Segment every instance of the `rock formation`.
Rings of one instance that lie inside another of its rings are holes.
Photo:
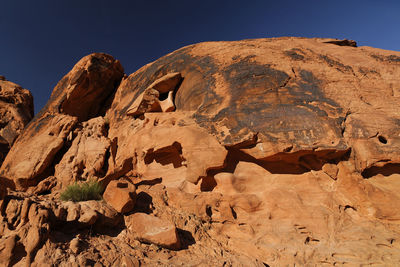
[[[84,127],[82,123],[103,113],[109,99],[114,93],[123,75],[123,69],[119,62],[108,55],[97,53],[82,58],[66,76],[55,87],[47,104],[35,117],[25,130],[23,135],[18,138],[1,166],[0,175],[11,178],[18,189],[36,185],[42,179],[54,173],[55,160],[64,155],[62,149],[66,150],[71,140],[78,134],[78,127]],[[90,145],[90,139],[91,132],[88,136],[82,137],[84,144],[87,138]],[[75,145],[70,149],[76,149]],[[96,168],[95,165],[88,168]],[[80,171],[79,167],[74,171]],[[91,131],[93,127],[88,126]],[[78,155],[68,155],[73,157]],[[77,164],[72,161],[72,165]]]
[[[211,266],[356,265],[396,265],[400,260],[400,194],[398,189],[400,176],[400,141],[398,104],[400,95],[400,53],[367,47],[358,47],[354,41],[328,39],[274,38],[228,42],[209,42],[187,46],[165,56],[126,76],[118,61],[105,54],[92,54],[82,59],[56,86],[48,103],[16,140],[0,168],[1,181],[9,189],[0,191],[1,217],[0,257],[4,265],[31,263],[38,266],[43,264],[104,266],[173,265]],[[60,192],[72,182],[96,179],[105,187],[104,200],[76,203],[59,201]]]
[[[114,209],[120,213],[126,213],[132,211],[134,207],[136,199],[136,189],[134,185],[129,181],[125,181],[113,180],[108,185],[103,195],[104,200],[111,205]]]
[[[5,76],[0,76],[0,166],[3,161],[14,141],[28,123],[33,117],[33,99],[31,94],[29,91],[14,83],[6,80]]]

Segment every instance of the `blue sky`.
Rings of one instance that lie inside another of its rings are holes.
[[[73,66],[82,57],[93,52],[106,52],[120,60],[128,75],[142,66],[162,56],[183,46],[197,42],[287,36],[345,38],[357,40],[359,47],[364,45],[386,49],[400,51],[400,1],[380,0],[341,0],[331,1],[325,0],[235,1],[215,0],[211,1],[175,0],[165,1],[145,0],[140,1],[104,0],[10,0],[1,2],[0,23],[0,74],[28,89],[33,93],[36,113],[45,105],[54,86]]]

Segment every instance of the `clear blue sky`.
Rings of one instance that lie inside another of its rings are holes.
[[[204,41],[231,40],[286,36],[345,38],[356,40],[360,46],[366,45],[391,50],[400,51],[400,0],[338,0],[334,1],[322,0],[262,0],[258,1],[192,0],[161,1],[149,0],[132,1],[108,0],[3,0],[0,5],[0,74],[33,92],[35,104],[35,114],[46,103],[54,86],[73,66],[82,57],[93,52],[106,52],[120,60],[128,75],[142,66],[168,53],[186,45]]]

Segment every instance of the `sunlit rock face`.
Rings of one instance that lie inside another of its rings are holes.
[[[8,80],[3,76],[0,75],[0,166],[3,161],[14,141],[33,117],[33,97],[29,91],[14,83]]]
[[[113,95],[123,75],[123,69],[120,63],[109,55],[99,53],[95,53],[81,59],[67,75],[56,85],[47,104],[35,117],[16,141],[0,168],[0,175],[14,181],[16,188],[25,189],[30,186],[34,186],[46,177],[54,174],[55,165],[65,153],[71,142],[78,134],[80,128],[87,128],[84,122],[104,114],[108,99]],[[75,168],[76,172],[81,172],[81,168]],[[92,164],[94,161],[89,160]]]
[[[27,248],[13,261],[40,264],[44,262],[56,264],[74,262],[79,265],[98,262],[105,266],[117,265],[240,265],[253,266],[367,264],[396,265],[400,260],[399,232],[400,208],[400,115],[398,108],[400,93],[400,53],[367,47],[358,47],[354,41],[329,39],[276,38],[225,42],[207,42],[184,47],[148,64],[129,76],[125,75],[119,62],[106,54],[93,54],[84,58],[58,83],[48,103],[16,140],[0,169],[1,181],[10,189],[1,191],[2,219],[0,245]],[[70,183],[97,179],[106,191],[105,201],[94,204],[60,204],[59,195]],[[31,214],[42,214],[30,224],[25,219],[29,205],[36,205]],[[34,242],[27,247],[26,232],[32,233]],[[4,258],[9,260],[14,250],[5,249]],[[96,235],[83,234],[88,228],[95,229]],[[69,246],[57,246],[70,240]]]

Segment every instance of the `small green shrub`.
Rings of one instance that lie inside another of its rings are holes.
[[[66,188],[64,192],[61,193],[61,200],[66,201],[73,201],[75,202],[91,200],[98,200],[102,199],[101,192],[102,194],[103,189],[101,185],[98,181],[94,180],[93,180],[81,183],[74,183],[70,185]]]
[[[106,126],[109,126],[110,122],[109,118],[108,117],[104,117],[104,122]]]

